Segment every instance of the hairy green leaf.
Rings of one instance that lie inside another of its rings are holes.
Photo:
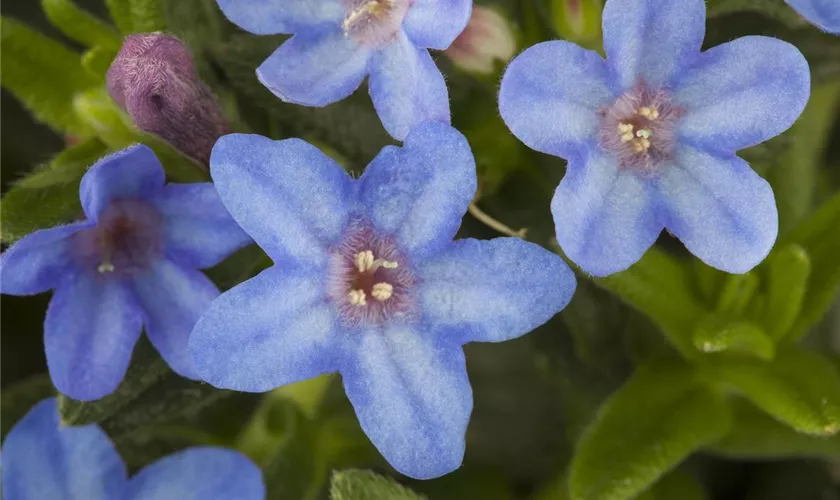
[[[598,415],[581,439],[571,465],[570,482],[572,500],[623,500],[632,498],[678,464],[693,452],[710,443],[716,441],[729,430],[730,416],[723,397],[704,387],[692,368],[683,363],[671,362],[658,362],[641,368],[601,408]]]
[[[106,4],[115,22],[123,34],[144,33],[166,30],[164,11],[164,0],[106,0]]]
[[[42,7],[47,17],[51,23],[69,38],[89,48],[100,46],[115,51],[119,50],[121,43],[121,37],[111,26],[79,7],[71,0],[42,0]]]
[[[393,480],[376,474],[370,471],[356,470],[345,470],[336,472],[332,476],[330,491],[332,500],[421,500],[425,498],[400,485]]]

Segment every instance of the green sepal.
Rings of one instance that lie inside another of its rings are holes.
[[[58,132],[84,138],[92,135],[92,128],[75,114],[72,104],[75,95],[97,84],[97,79],[82,68],[79,61],[79,54],[73,52],[60,43],[44,36],[26,25],[10,18],[2,17],[0,24],[0,36],[3,54],[0,60],[0,72],[3,86],[13,94],[36,118]]]
[[[800,313],[807,290],[807,284],[811,270],[811,263],[806,251],[800,245],[792,244],[780,248],[772,253],[766,262],[766,290],[762,318],[764,327],[769,335],[775,340],[781,340],[793,325]]]
[[[762,410],[800,432],[813,435],[834,435],[840,428],[840,377],[834,365],[822,356],[805,350],[793,345],[789,345],[777,352],[775,357],[770,363],[752,358],[744,358],[725,356],[714,357],[702,368],[710,381],[735,388]]]
[[[104,83],[106,80],[106,74],[118,52],[110,48],[102,47],[97,46],[87,51],[82,55],[81,64],[86,70]]]
[[[359,470],[336,471],[331,478],[330,492],[331,500],[422,500],[427,497],[418,494],[388,478],[369,471]]]
[[[50,23],[58,29],[69,38],[89,48],[99,46],[108,48],[116,52],[120,48],[122,40],[119,34],[109,25],[78,6],[71,0],[41,0],[42,7]]]
[[[571,466],[570,479],[570,492],[573,500],[626,500],[634,497],[695,451],[710,443],[717,441],[730,429],[730,415],[723,397],[704,386],[692,367],[678,361],[660,361],[642,367],[601,407],[596,418],[579,441]]]
[[[708,353],[729,351],[751,355],[764,360],[773,359],[775,352],[775,345],[772,338],[759,326],[747,321],[727,321],[715,316],[711,316],[698,325],[693,336],[694,344],[698,350]]]
[[[79,217],[83,213],[79,198],[79,184],[87,169],[108,152],[106,146],[96,139],[89,139],[65,150],[48,163],[35,169],[31,174],[17,182],[0,200],[0,224],[2,228],[2,241],[11,244],[32,232],[67,223]]]
[[[754,296],[758,288],[759,279],[752,271],[747,273],[738,275],[728,275],[724,282],[719,294],[716,306],[716,312],[734,317],[741,317]]]

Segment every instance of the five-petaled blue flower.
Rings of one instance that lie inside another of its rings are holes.
[[[705,20],[705,0],[607,0],[602,16],[606,59],[565,41],[543,42],[528,49],[511,63],[503,78],[499,99],[502,117],[515,135],[533,149],[568,159],[567,172],[552,201],[557,238],[566,255],[587,272],[600,277],[629,268],[655,242],[663,227],[679,238],[692,253],[711,266],[736,274],[750,270],[768,254],[778,234],[778,216],[771,187],[733,152],[765,141],[789,128],[803,110],[810,94],[809,64],[795,47],[778,39],[756,36],[741,38],[701,53]]]
[[[255,135],[222,136],[211,154],[211,172],[221,197],[231,214],[275,262],[275,266],[219,296],[197,323],[190,340],[198,373],[214,386],[245,391],[265,391],[327,372],[339,372],[362,427],[387,460],[400,472],[416,478],[434,478],[456,469],[462,461],[472,400],[462,345],[472,341],[498,342],[521,336],[548,320],[568,303],[576,286],[573,273],[556,254],[517,238],[452,240],[476,189],[475,162],[465,138],[450,126],[429,121],[412,130],[402,148],[386,146],[357,181],[316,148],[298,139],[274,141]]]
[[[784,0],[802,16],[821,29],[827,32],[835,34],[840,34],[840,0]]]
[[[55,289],[46,316],[44,328],[47,363],[53,383],[63,393],[80,400],[96,400],[114,391],[124,376],[134,347],[144,325],[150,340],[173,369],[184,376],[196,379],[187,341],[195,321],[220,291],[198,268],[210,267],[250,240],[227,213],[211,183],[165,185],[163,168],[149,147],[138,145],[104,158],[87,172],[81,182],[80,197],[87,220],[32,233],[7,250],[0,263],[0,291],[5,294],[28,295]]]
[[[5,440],[0,458],[3,499],[9,500],[264,500],[265,490],[260,470],[245,456],[231,450],[207,447],[191,448],[171,455],[149,465],[129,479],[126,468],[113,444],[105,433],[96,425],[76,427],[62,425],[59,420],[58,406],[55,399],[47,399],[37,404],[11,430]]]
[[[468,24],[473,0],[216,0],[226,16],[242,28],[256,34],[294,34],[256,70],[259,80],[283,101],[310,106],[325,106],[348,96],[359,87],[366,75],[370,74],[369,89],[373,102],[386,130],[396,139],[403,140],[414,125],[429,120],[450,123],[450,113],[446,84],[427,49],[446,49]]]

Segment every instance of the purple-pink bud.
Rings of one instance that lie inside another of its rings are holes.
[[[160,33],[128,35],[107,74],[107,86],[110,96],[129,114],[140,129],[161,137],[185,154],[208,166],[211,150],[217,139],[228,130],[218,104],[212,93],[200,79],[197,73],[189,50],[177,37]]]
[[[470,20],[465,29],[444,53],[458,66],[468,71],[485,74],[494,72],[496,59],[505,63],[512,58],[516,50],[516,41],[509,22],[501,15],[493,9],[480,6],[474,6]]]

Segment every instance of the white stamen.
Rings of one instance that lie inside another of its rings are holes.
[[[393,294],[393,287],[391,284],[384,282],[374,284],[371,293],[377,300],[382,301],[388,300]]]
[[[348,294],[348,298],[351,304],[359,306],[366,306],[366,293],[362,290],[351,290]]]
[[[368,14],[374,15],[378,15],[385,9],[379,0],[370,0],[359,8],[351,12],[349,16],[344,20],[342,25],[345,33],[348,33],[359,20],[359,19]]]
[[[114,272],[115,268],[112,263],[108,262],[110,261],[105,261],[99,265],[97,269],[99,273]]]

